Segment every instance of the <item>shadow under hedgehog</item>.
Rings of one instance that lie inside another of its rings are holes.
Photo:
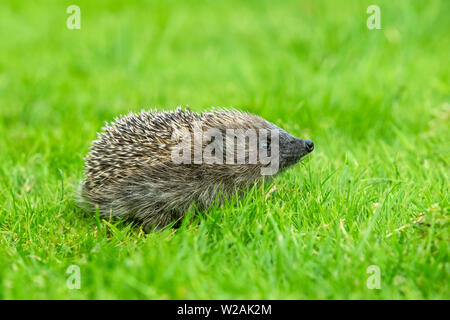
[[[244,192],[248,187],[293,165],[315,148],[312,141],[295,138],[284,130],[256,115],[235,110],[217,109],[209,112],[197,113],[187,110],[178,109],[174,111],[143,111],[139,113],[131,113],[106,124],[92,145],[85,161],[84,179],[81,186],[81,200],[93,211],[98,210],[100,215],[128,218],[138,222],[143,225],[145,232],[162,228],[173,222],[181,219],[193,203],[201,210],[205,210],[216,202],[222,203],[238,190]]]

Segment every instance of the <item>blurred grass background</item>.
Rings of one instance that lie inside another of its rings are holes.
[[[342,299],[449,298],[449,221],[448,216],[449,98],[450,1],[171,1],[0,1],[0,298],[154,298],[158,299],[225,298],[337,298]],[[276,191],[265,197],[272,186],[256,189],[241,203],[228,205],[186,222],[181,229],[146,235],[128,225],[94,219],[77,208],[73,194],[82,175],[84,155],[104,122],[129,111],[152,108],[173,109],[181,104],[199,112],[213,106],[234,107],[256,113],[300,137],[313,139],[317,148],[305,162],[275,179]],[[65,271],[70,264],[81,266],[82,281],[81,290],[68,290]],[[373,3],[381,7],[381,30],[368,30],[366,8]],[[73,3],[81,8],[81,30],[68,30],[66,8]],[[380,266],[382,289],[370,291],[366,285],[368,265]]]

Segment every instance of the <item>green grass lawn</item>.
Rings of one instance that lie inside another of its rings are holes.
[[[260,1],[136,1],[125,5],[117,1],[0,1],[0,298],[5,299],[243,299],[450,299],[449,230],[450,87],[449,66],[450,1]],[[300,137],[314,140],[317,149],[299,165],[278,176],[271,184],[252,189],[245,199],[196,215],[192,211],[179,229],[146,234],[124,222],[103,220],[78,208],[74,195],[83,173],[83,159],[102,124],[121,114],[146,108],[175,109],[179,104],[200,112],[214,106],[232,107],[256,113]],[[67,30],[67,6],[76,3],[81,9],[81,30]],[[366,8],[373,3],[381,8],[381,30],[368,30]],[[71,264],[81,268],[81,289],[68,288],[66,271]],[[367,283],[372,265],[379,267],[381,289],[369,289]]]

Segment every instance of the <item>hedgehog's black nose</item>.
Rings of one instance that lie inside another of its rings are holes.
[[[314,150],[314,143],[312,141],[308,140],[303,140],[305,141],[305,145],[308,152],[310,152]]]

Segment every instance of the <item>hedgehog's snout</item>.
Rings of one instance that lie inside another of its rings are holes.
[[[314,149],[314,143],[310,140],[303,140],[305,145],[305,147],[308,152],[312,152]]]
[[[295,164],[299,161],[305,156],[314,150],[314,143],[310,140],[296,138],[292,136],[288,136],[284,143],[284,148],[282,141],[281,162],[281,167],[284,168],[291,166]]]
[[[295,157],[296,157],[298,161],[301,158],[314,150],[314,143],[310,140],[294,138],[294,144],[293,153]]]

